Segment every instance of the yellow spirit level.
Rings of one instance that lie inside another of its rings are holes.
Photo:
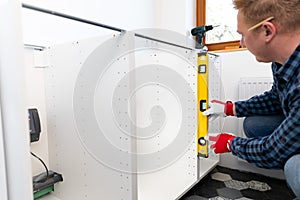
[[[208,142],[206,138],[207,138],[208,130],[208,118],[202,114],[207,108],[208,100],[208,59],[209,59],[207,51],[204,50],[199,52],[197,58],[198,74],[197,79],[198,85],[197,89],[198,109],[198,156],[207,158],[208,156]]]
[[[208,48],[203,45],[203,40],[207,31],[211,30],[215,27],[211,25],[204,25],[196,27],[191,30],[191,34],[196,37],[196,41],[195,48],[198,49],[197,63],[198,69],[198,74],[197,78],[198,86],[197,92],[198,106],[198,113],[197,111],[198,117],[198,156],[208,158],[208,143],[207,139],[208,131],[208,120],[207,116],[203,116],[203,112],[207,109],[208,105],[208,66],[209,61],[208,52]]]

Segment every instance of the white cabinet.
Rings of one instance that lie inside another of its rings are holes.
[[[52,46],[46,49],[44,56],[49,56],[49,66],[44,68],[45,76],[46,110],[50,168],[62,174],[64,178],[63,182],[56,185],[54,195],[61,199],[95,199],[99,197],[107,199],[175,199],[179,197],[198,181],[198,168],[196,144],[196,76],[194,51],[173,47],[137,37],[127,33],[78,41]]]

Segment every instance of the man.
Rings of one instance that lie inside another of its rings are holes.
[[[244,124],[244,130],[248,138],[242,138],[227,134],[222,133],[215,137],[209,138],[215,142],[212,147],[216,153],[221,153],[230,152],[256,166],[264,168],[283,169],[286,177],[287,182],[297,197],[300,198],[300,44],[300,0],[233,0],[236,9],[238,9],[238,31],[242,35],[241,44],[246,46],[251,53],[254,54],[259,62],[272,62],[272,69],[274,82],[271,90],[245,101],[229,102],[212,101],[208,110],[204,112],[204,115],[219,116],[233,115],[239,117],[246,117]]]

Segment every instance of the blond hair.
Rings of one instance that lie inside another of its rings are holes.
[[[235,8],[241,11],[245,17],[245,23],[249,24],[250,26],[270,17],[274,17],[274,23],[278,24],[279,28],[283,31],[292,31],[300,29],[300,0],[233,0],[233,5],[234,3]]]

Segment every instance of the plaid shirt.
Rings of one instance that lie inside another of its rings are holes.
[[[233,154],[259,167],[278,169],[282,169],[286,161],[292,156],[300,153],[300,44],[283,66],[277,63],[272,63],[272,69],[274,82],[271,90],[259,95],[253,97],[245,101],[239,101],[235,103],[235,106],[237,117],[241,117],[255,115],[261,115],[283,113],[286,118],[272,134],[268,136],[260,138],[244,138],[236,137],[231,144],[231,150]]]

